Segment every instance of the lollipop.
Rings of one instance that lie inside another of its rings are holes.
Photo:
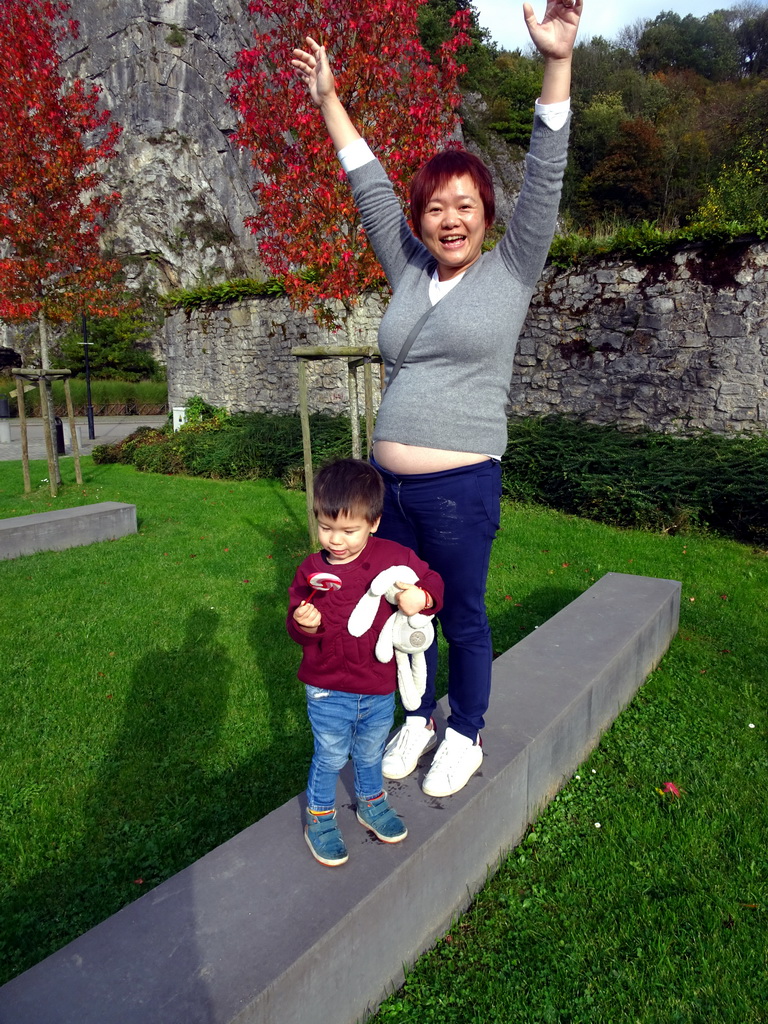
[[[341,588],[342,584],[342,580],[337,575],[327,572],[319,571],[310,574],[307,579],[308,584],[316,591],[322,591],[337,590]],[[306,599],[305,603],[311,603],[315,596],[314,592]]]

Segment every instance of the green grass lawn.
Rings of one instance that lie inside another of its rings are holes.
[[[140,533],[118,541],[0,563],[3,686],[0,690],[0,960],[5,981],[304,789],[311,748],[302,688],[294,677],[300,654],[283,629],[286,589],[306,549],[305,496],[270,481],[224,482],[143,474],[121,465],[96,466],[84,459],[84,486],[74,485],[70,460],[63,460],[64,484],[56,500],[39,483],[47,474],[44,463],[33,464],[34,495],[23,497],[20,464],[0,462],[0,517],[110,499],[137,504]],[[768,560],[765,553],[717,538],[620,531],[532,506],[507,504],[492,561],[487,601],[497,650],[505,650],[609,571],[680,579],[683,585],[680,631],[662,665],[451,932],[410,971],[405,987],[381,1007],[377,1020],[402,1022],[768,1022],[767,831],[768,734],[764,687],[768,663]],[[678,799],[656,792],[669,780],[683,791]]]

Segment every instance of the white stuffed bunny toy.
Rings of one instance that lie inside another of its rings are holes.
[[[396,609],[383,626],[375,647],[376,658],[383,663],[390,662],[394,654],[397,666],[398,682],[402,702],[406,710],[416,710],[420,705],[426,686],[426,662],[424,653],[434,639],[434,628],[431,617],[420,613],[407,616],[397,607],[396,595],[400,592],[395,582],[417,583],[418,575],[408,566],[392,566],[378,574],[371,583],[368,591],[360,600],[352,612],[348,621],[348,630],[352,636],[360,637],[372,627],[382,596]]]

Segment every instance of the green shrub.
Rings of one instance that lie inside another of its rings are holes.
[[[768,546],[768,435],[731,438],[707,433],[687,438],[592,425],[553,417],[510,421],[508,449],[502,463],[504,494],[512,499],[535,503],[611,525],[672,533],[691,528],[707,528],[749,543]],[[132,462],[139,470],[226,479],[275,478],[290,486],[303,486],[303,449],[299,417],[242,413],[218,423],[211,421],[186,426],[174,434],[165,431],[141,430],[118,444],[93,450],[97,462]],[[316,468],[331,459],[351,454],[351,427],[347,417],[311,417],[312,461]]]
[[[511,421],[509,427],[509,446],[503,461],[504,492],[510,497],[537,503],[615,526],[673,532],[696,526],[711,529],[740,540],[765,545],[768,541],[768,436],[758,435],[733,438],[707,433],[687,438],[585,424],[552,417]]]
[[[189,423],[176,432],[143,430],[114,445],[97,446],[92,453],[98,463],[129,462],[141,470],[165,473],[184,473],[189,475],[225,479],[250,479],[263,477],[281,479],[291,487],[303,484],[303,445],[300,421],[297,416],[262,414],[238,414],[228,418]],[[317,415],[310,418],[313,460],[316,467],[335,457],[349,456],[351,449],[351,425],[348,418]]]

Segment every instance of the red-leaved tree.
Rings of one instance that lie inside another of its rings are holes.
[[[0,319],[8,321],[39,320],[42,366],[48,367],[47,323],[71,319],[77,312],[114,315],[120,291],[115,281],[119,263],[102,255],[99,242],[105,220],[121,196],[104,188],[103,163],[114,155],[121,127],[110,120],[109,110],[99,110],[99,89],[80,80],[66,82],[60,70],[59,44],[69,36],[77,37],[77,23],[65,20],[69,4],[60,0],[2,0],[0,11]]]
[[[260,212],[247,222],[257,238],[260,255],[269,272],[283,278],[292,303],[303,310],[313,307],[317,318],[333,322],[325,303],[330,299],[339,299],[348,313],[366,288],[381,281],[381,271],[366,241],[345,176],[339,166],[321,116],[291,69],[292,50],[309,34],[327,45],[340,97],[354,123],[382,161],[403,201],[411,175],[423,162],[448,143],[456,128],[459,99],[458,80],[464,69],[457,58],[460,47],[468,45],[469,8],[452,18],[454,34],[440,49],[438,63],[433,63],[418,39],[417,14],[423,0],[333,0],[251,0],[250,9],[264,30],[256,32],[253,47],[237,54],[231,100],[241,119],[237,142],[250,149],[260,179],[256,186]]]

